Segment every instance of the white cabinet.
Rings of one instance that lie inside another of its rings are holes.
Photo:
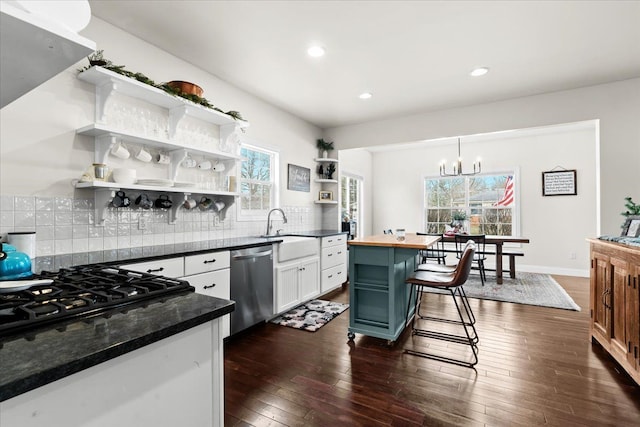
[[[315,256],[309,258],[305,258],[281,264],[276,267],[276,314],[278,314],[292,308],[317,296],[320,292],[319,279],[319,257]]]
[[[224,401],[223,342],[220,336],[220,318],[208,322],[60,379],[0,403],[0,426],[38,427],[45,426],[80,426],[91,427],[114,426],[140,426],[169,427],[186,425],[195,426],[224,426]]]
[[[347,279],[347,238],[346,234],[340,234],[338,235],[322,237],[321,250],[321,293],[325,293],[334,289],[343,284]]]
[[[184,262],[183,257],[177,257],[175,258],[171,258],[152,261],[146,261],[138,263],[126,264],[120,266],[121,268],[144,273],[159,275],[172,278],[178,278],[184,275]]]
[[[223,251],[184,257],[184,272],[185,276],[180,278],[187,281],[194,287],[196,292],[202,294],[228,300],[230,299],[230,251]],[[222,338],[227,338],[230,334],[230,314],[227,314],[222,317]]]
[[[175,222],[177,206],[190,194],[198,194],[223,196],[226,208],[233,204],[238,194],[235,187],[238,163],[243,159],[239,154],[239,135],[242,129],[248,127],[248,123],[216,110],[204,107],[177,96],[171,95],[160,89],[100,67],[92,67],[78,75],[79,79],[95,85],[96,101],[96,115],[94,123],[77,130],[76,134],[94,137],[94,162],[107,164],[110,151],[118,143],[123,143],[130,147],[158,149],[167,154],[169,158],[164,177],[172,184],[164,186],[129,184],[121,184],[83,178],[75,187],[95,189],[95,225],[103,225],[105,212],[117,190],[155,191],[172,194],[173,204],[171,220]],[[203,182],[176,182],[181,165],[192,156],[205,159],[212,163],[222,165],[216,175]],[[121,123],[106,114],[108,102],[120,95],[141,102],[150,108],[139,107],[136,113],[128,114],[129,122]],[[217,127],[218,135],[209,135],[205,126],[202,134],[197,131],[185,137],[178,134],[179,124],[189,119]],[[210,144],[196,145],[190,141],[206,138]],[[141,123],[143,131],[132,128],[133,124]],[[164,122],[157,120],[158,116],[165,118]]]

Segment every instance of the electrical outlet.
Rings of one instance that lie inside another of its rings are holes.
[[[141,230],[145,230],[147,227],[147,219],[141,216],[140,215],[138,222],[138,229]]]
[[[214,227],[219,227],[220,225],[220,220],[218,216],[216,214],[214,217]]]

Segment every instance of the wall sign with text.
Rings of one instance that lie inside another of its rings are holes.
[[[288,167],[288,184],[287,188],[290,190],[308,192],[310,192],[310,168],[289,164]]]
[[[576,174],[576,170],[563,170],[561,171],[554,171],[542,172],[542,192],[543,196],[572,195],[577,195]]]

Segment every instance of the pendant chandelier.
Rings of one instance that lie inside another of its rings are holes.
[[[458,138],[458,157],[457,162],[453,162],[453,173],[448,173],[446,170],[446,161],[444,160],[440,163],[439,168],[440,172],[440,176],[467,176],[479,174],[481,171],[481,162],[479,158],[473,164],[473,172],[464,173],[462,167],[462,162],[460,146],[460,138]]]

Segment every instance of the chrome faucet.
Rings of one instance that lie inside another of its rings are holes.
[[[279,211],[282,215],[283,219],[283,223],[287,224],[287,218],[284,212],[281,208],[274,208],[269,211],[267,219],[267,225],[266,236],[270,235],[270,230],[272,229],[271,218],[270,220],[271,214],[275,211]]]

